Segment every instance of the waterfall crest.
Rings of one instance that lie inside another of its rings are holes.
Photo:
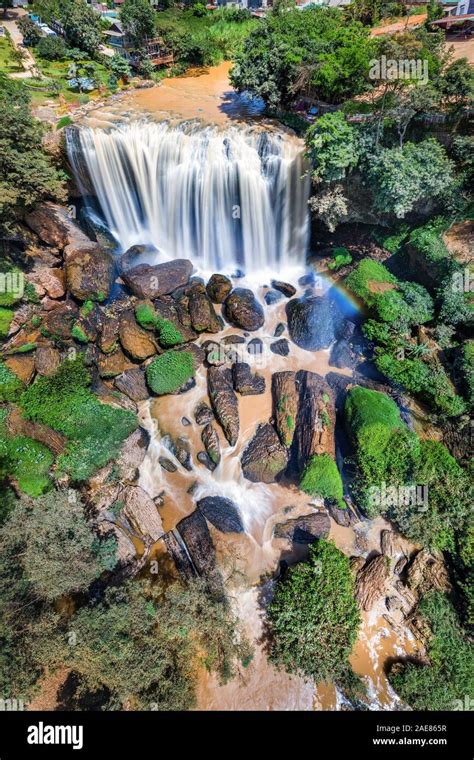
[[[155,247],[163,259],[190,258],[203,270],[226,271],[240,267],[247,273],[269,270],[275,274],[279,271],[304,264],[308,235],[307,199],[309,192],[309,182],[301,142],[289,135],[250,128],[234,127],[223,130],[186,123],[173,127],[167,123],[133,122],[109,130],[86,128],[68,131],[68,154],[79,184],[89,183],[93,188],[108,226],[122,251],[137,243]]]

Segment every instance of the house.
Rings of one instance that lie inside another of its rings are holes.
[[[447,31],[463,33],[466,37],[473,33],[474,25],[474,0],[458,0],[459,2],[447,5],[443,3],[445,9],[446,15],[442,18],[431,22],[430,26],[435,26],[443,28]]]
[[[122,55],[133,66],[137,66],[139,61],[138,53],[134,48],[131,39],[125,31],[120,21],[114,21],[109,28],[103,32],[111,48]],[[166,46],[162,38],[153,38],[147,40],[143,50],[145,57],[151,61],[156,66],[172,64],[174,60],[173,55]]]

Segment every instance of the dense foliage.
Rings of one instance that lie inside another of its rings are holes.
[[[455,611],[451,603],[445,595],[439,592],[431,592],[422,599],[418,611],[428,624],[433,635],[428,644],[429,665],[408,662],[394,667],[389,675],[390,681],[402,700],[415,710],[433,710],[437,711],[450,710],[465,710],[470,708],[465,703],[465,698],[470,699],[474,689],[474,652],[472,643],[468,641],[460,625]]]
[[[64,179],[65,175],[54,166],[51,160],[43,151],[41,147],[43,132],[42,125],[31,116],[29,108],[29,97],[22,86],[0,75],[0,225],[10,224],[21,210],[29,208],[36,202],[43,199],[65,199]]]
[[[302,11],[293,9],[267,15],[245,41],[241,52],[237,54],[231,76],[232,85],[239,91],[249,91],[252,95],[260,97],[270,107],[286,106],[310,87],[313,93],[323,100],[336,103],[364,91],[368,85],[369,62],[372,57],[372,46],[367,29],[357,21],[346,21],[340,10],[314,7]]]
[[[272,660],[290,672],[309,676],[318,681],[344,679],[348,666],[348,658],[356,639],[360,621],[360,617],[354,597],[354,584],[349,565],[349,559],[330,542],[320,540],[311,546],[309,560],[289,568],[283,580],[277,583],[273,600],[269,607],[269,621],[273,642],[271,653]]]

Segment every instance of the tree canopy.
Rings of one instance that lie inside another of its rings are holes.
[[[302,10],[288,10],[284,12],[269,14],[255,30],[251,32],[237,56],[230,76],[233,86],[240,91],[249,91],[252,95],[260,97],[270,107],[286,106],[299,96],[309,92],[330,103],[338,103],[365,90],[368,85],[369,62],[372,56],[373,44],[369,37],[369,32],[359,21],[347,21],[339,9],[313,8]]]

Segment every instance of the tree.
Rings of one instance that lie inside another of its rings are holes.
[[[455,187],[454,163],[447,157],[445,150],[435,138],[429,138],[417,144],[408,142],[401,148],[384,148],[372,156],[367,176],[373,184],[374,207],[384,213],[393,214],[398,218],[402,218],[419,206],[434,205],[447,202]]]
[[[235,58],[235,63],[231,73],[231,82],[238,91],[246,91],[263,99],[266,105],[273,108],[286,107],[301,95],[310,94],[323,100],[338,103],[351,96],[362,92],[369,87],[369,62],[372,56],[373,43],[369,38],[369,32],[358,22],[345,20],[343,14],[336,9],[314,7],[306,10],[291,10],[280,13],[271,13],[250,33]]]
[[[127,81],[131,74],[131,72],[129,64],[123,56],[115,52],[109,63],[110,69],[115,77],[122,80]]]
[[[23,36],[25,45],[34,46],[42,39],[41,34],[37,25],[27,16],[23,16],[18,19],[17,24],[20,31]]]
[[[299,673],[319,681],[345,678],[348,667],[348,658],[355,642],[360,624],[360,617],[354,597],[354,584],[347,557],[330,542],[319,540],[310,547],[309,560],[289,568],[283,580],[276,585],[274,598],[268,609],[270,630],[273,640],[271,659],[291,673]]]
[[[36,51],[40,57],[50,61],[61,60],[65,58],[67,49],[64,40],[60,37],[48,36],[40,40],[37,46]]]
[[[49,601],[64,595],[87,590],[91,583],[106,569],[112,569],[115,564],[115,538],[99,541],[85,519],[84,508],[76,492],[52,492],[32,500],[21,498],[0,532],[0,543],[2,554],[18,557],[25,576],[34,594]]]
[[[7,224],[14,220],[16,214],[43,199],[52,199],[65,200],[66,196],[64,183],[65,175],[54,167],[51,158],[44,153],[41,146],[43,131],[42,125],[31,116],[29,109],[29,97],[25,89],[4,77],[0,77],[0,223]]]
[[[319,181],[330,182],[342,179],[350,169],[357,165],[359,158],[359,150],[356,129],[347,122],[343,114],[339,112],[324,114],[307,132],[305,138],[306,144],[313,168],[313,178]]]
[[[467,108],[474,97],[474,70],[465,57],[454,61],[443,70],[437,84],[439,90],[444,100],[455,110]]]
[[[125,0],[120,11],[120,18],[126,31],[130,38],[134,47],[138,48],[142,48],[147,39],[153,37],[155,32],[155,13],[149,1],[150,0]]]
[[[63,25],[67,41],[70,46],[78,48],[92,55],[96,53],[101,43],[100,18],[85,0],[63,0],[60,13],[60,18]]]
[[[89,600],[55,635],[48,650],[37,653],[50,668],[65,665],[78,675],[82,692],[100,692],[107,696],[103,708],[122,709],[127,706],[147,710],[184,710],[194,706],[197,669],[200,663],[219,675],[223,681],[232,676],[235,662],[251,656],[247,642],[240,636],[235,619],[226,605],[212,598],[203,581],[197,580],[187,586],[177,583],[171,585],[151,584],[135,580],[120,587],[108,587],[100,600]]]

